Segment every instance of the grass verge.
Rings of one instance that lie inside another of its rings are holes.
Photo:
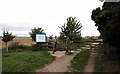
[[[95,67],[94,70],[95,68],[94,72],[104,72],[106,64],[106,57],[105,59],[104,55],[100,54],[99,53],[96,59]]]
[[[51,63],[54,59],[54,57],[49,54],[49,53],[45,51],[44,52],[42,51],[37,52],[39,51],[27,51],[25,52],[18,52],[10,53],[6,53],[2,55],[2,71],[5,72],[26,72],[33,71],[37,68],[41,68],[45,66],[47,64]]]
[[[71,62],[70,70],[74,72],[82,72],[88,60],[90,54],[90,50],[86,50],[88,51],[82,51],[74,57],[72,61]]]

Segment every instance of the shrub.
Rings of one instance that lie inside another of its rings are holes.
[[[18,52],[29,50],[31,49],[31,46],[29,46],[23,45],[18,42],[12,42],[9,46],[9,52],[17,51]],[[5,49],[6,48],[3,48],[3,52],[6,52]]]
[[[39,45],[40,44],[35,44],[31,46],[31,50],[36,51],[40,51],[47,50],[47,44],[43,44]]]

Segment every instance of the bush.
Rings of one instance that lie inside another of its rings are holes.
[[[31,50],[36,51],[40,51],[47,50],[47,44],[43,44],[39,45],[40,44],[35,44],[31,46]]]
[[[14,42],[10,44],[9,48],[10,50],[23,49],[25,47],[23,45],[18,42]]]
[[[31,46],[23,45],[18,42],[12,42],[9,46],[8,50],[9,48],[9,52],[14,52],[15,51],[19,52],[29,50],[31,49]],[[2,50],[4,52],[6,52],[4,47]]]
[[[48,49],[48,45],[46,44],[42,44],[41,48],[44,52],[45,51]]]
[[[25,45],[21,44],[18,42],[12,42],[9,46],[8,50],[9,48],[9,52],[20,52],[32,50],[33,51],[45,51],[49,48],[48,47],[46,43],[42,44],[41,45],[41,46],[37,44],[34,44],[30,46]],[[2,50],[2,53],[6,53],[6,51],[4,47]]]

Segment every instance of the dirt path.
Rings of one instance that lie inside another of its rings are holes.
[[[84,72],[93,72],[94,71],[95,61],[97,54],[98,53],[94,53],[93,50],[90,55],[86,66],[85,67]]]
[[[69,65],[70,67],[70,63],[74,56],[80,52],[81,51],[75,51],[74,54],[68,55],[64,55],[60,57],[58,57],[54,60],[56,61],[52,61],[54,62],[52,63],[45,67],[46,68],[36,70],[36,72],[66,72],[68,68]]]

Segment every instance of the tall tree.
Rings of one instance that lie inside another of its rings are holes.
[[[33,32],[29,32],[30,35],[33,41],[36,41],[36,34],[44,34],[44,30],[42,28],[38,28],[34,27],[36,28],[30,30]]]
[[[3,31],[3,34],[2,41],[4,41],[6,45],[6,50],[8,53],[8,42],[13,40],[15,38],[14,34],[13,36],[11,32],[10,34],[7,30],[7,32]]]
[[[104,40],[104,44],[105,44],[116,47],[120,47],[120,42],[119,44],[120,38],[120,2],[104,2],[103,7],[102,5],[102,9],[98,8],[94,9],[92,12],[92,13],[91,17],[94,22],[95,22],[95,26],[97,26],[99,31],[101,35],[99,36]]]
[[[67,23],[64,23],[64,25],[58,28],[60,28],[61,29],[60,36],[62,39],[66,39],[66,43],[67,45],[69,41],[73,41],[71,42],[76,41],[80,41],[81,37],[81,30],[82,26],[79,20],[78,22],[76,19],[76,17],[68,17],[67,19]],[[68,50],[66,47],[66,52],[68,52]]]

